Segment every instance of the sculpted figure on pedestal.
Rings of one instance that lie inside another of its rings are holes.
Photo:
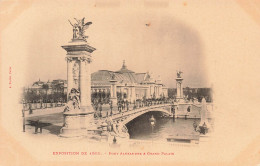
[[[80,20],[79,20],[75,18],[74,19],[78,22],[74,24],[72,24],[69,19],[70,24],[73,26],[73,39],[82,39],[86,41],[86,39],[89,37],[84,34],[86,29],[88,29],[89,25],[93,24],[91,23],[93,22],[89,22],[85,23],[85,18],[84,18]]]
[[[77,89],[73,88],[72,87],[70,94],[69,92],[69,96],[67,104],[64,110],[64,112],[70,111],[73,110],[80,109],[80,105],[79,92]]]
[[[181,74],[184,72],[180,71],[177,71],[177,78],[181,78]]]

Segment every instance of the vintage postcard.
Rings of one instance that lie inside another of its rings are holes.
[[[258,73],[260,60],[260,2],[255,0],[250,1],[240,0],[219,1],[215,0],[138,0],[81,0],[77,1],[67,0],[18,0],[14,1],[4,0],[0,4],[1,105],[0,114],[0,166],[63,165],[208,165],[260,165],[260,137],[259,86],[260,78]]]

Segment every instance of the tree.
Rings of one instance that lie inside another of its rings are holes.
[[[42,88],[46,91],[46,101],[47,99],[47,95],[49,94],[47,94],[49,87],[49,85],[47,84],[43,84]]]

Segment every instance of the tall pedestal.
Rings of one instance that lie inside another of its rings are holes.
[[[181,78],[176,78],[176,84],[177,92],[176,99],[179,100],[183,100],[183,90],[182,83],[183,79]]]
[[[208,129],[210,126],[208,120],[207,106],[205,98],[203,98],[201,104],[202,105],[201,110],[201,114],[200,112],[201,116],[201,120],[199,126],[207,125],[206,126]]]
[[[82,40],[73,40],[67,45],[62,46],[67,52],[67,73],[68,87],[67,91],[68,95],[68,102],[72,101],[71,100],[71,89],[75,89],[79,92],[80,108],[71,109],[64,113],[64,125],[61,131],[60,136],[65,137],[70,137],[87,136],[87,130],[91,127],[93,119],[93,115],[94,111],[91,104],[91,75],[90,66],[92,59],[91,53],[96,50],[95,48],[90,46],[86,41]]]

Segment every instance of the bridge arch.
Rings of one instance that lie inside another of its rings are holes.
[[[168,115],[173,115],[170,113],[171,112],[163,108],[151,108],[149,109],[143,110],[131,115],[126,117],[127,118],[122,119],[122,120],[121,122],[125,125],[136,118],[146,113],[151,112],[160,112],[164,113]]]

